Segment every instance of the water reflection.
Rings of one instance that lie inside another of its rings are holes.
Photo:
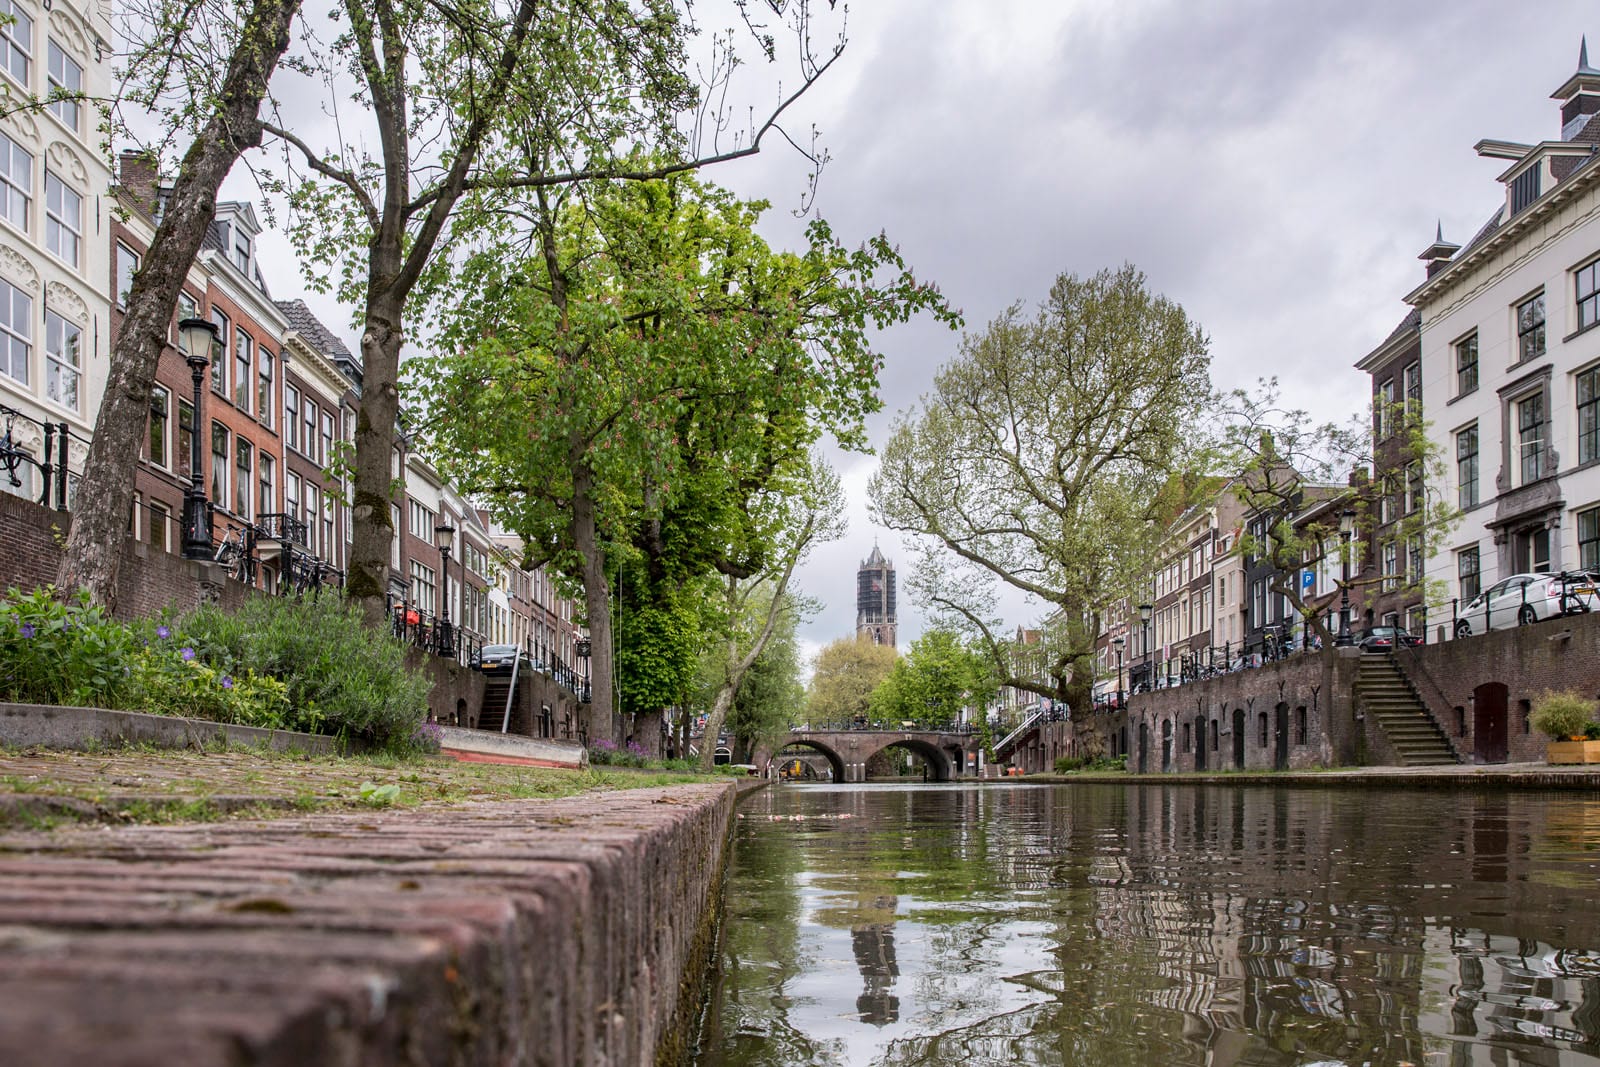
[[[1450,1064],[1600,1064],[1600,812],[1600,802],[1570,795],[1318,792],[1150,786],[782,787],[745,802],[737,832],[720,972],[713,984],[699,1064]]]

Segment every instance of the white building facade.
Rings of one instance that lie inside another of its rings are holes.
[[[111,96],[109,6],[85,0],[0,0],[0,66],[0,88],[9,102],[32,97],[42,105],[15,110],[0,118],[0,403],[21,415],[0,421],[0,437],[10,431],[11,443],[37,460],[45,459],[41,424],[68,425],[70,469],[80,471],[107,378],[110,338],[109,165],[99,147],[102,110],[90,101]],[[42,488],[37,470],[24,464],[17,474],[22,486],[0,477],[0,489],[38,499]]]
[[[1578,71],[1554,95],[1562,110],[1561,138],[1532,144],[1485,140],[1476,147],[1481,156],[1505,160],[1503,206],[1464,249],[1438,244],[1423,256],[1450,259],[1406,298],[1421,312],[1422,391],[1430,438],[1447,459],[1446,497],[1463,511],[1460,524],[1429,547],[1428,577],[1433,588],[1449,590],[1430,612],[1430,619],[1449,619],[1451,597],[1463,602],[1510,574],[1600,567],[1600,183],[1600,71],[1589,68],[1585,49]]]

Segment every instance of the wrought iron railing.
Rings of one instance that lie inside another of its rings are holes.
[[[75,436],[66,422],[41,422],[5,405],[0,405],[0,489],[14,493],[28,488],[35,472],[39,477],[38,491],[25,493],[41,505],[60,511],[68,510],[70,490],[69,442]],[[40,447],[38,456],[21,441],[21,430],[31,426],[39,439]]]

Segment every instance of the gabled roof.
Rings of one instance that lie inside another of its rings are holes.
[[[311,311],[302,299],[274,301],[293,329],[302,335],[310,345],[326,356],[330,361],[347,362],[359,367],[360,363],[343,342],[326,327]]]

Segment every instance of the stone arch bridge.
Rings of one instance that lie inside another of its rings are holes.
[[[865,781],[867,763],[874,756],[887,748],[899,748],[911,751],[923,759],[929,770],[929,780],[948,781],[961,776],[974,765],[979,743],[974,733],[918,729],[913,727],[899,730],[860,729],[854,730],[792,730],[780,747],[798,746],[815,750],[828,760],[836,782],[856,783]]]

